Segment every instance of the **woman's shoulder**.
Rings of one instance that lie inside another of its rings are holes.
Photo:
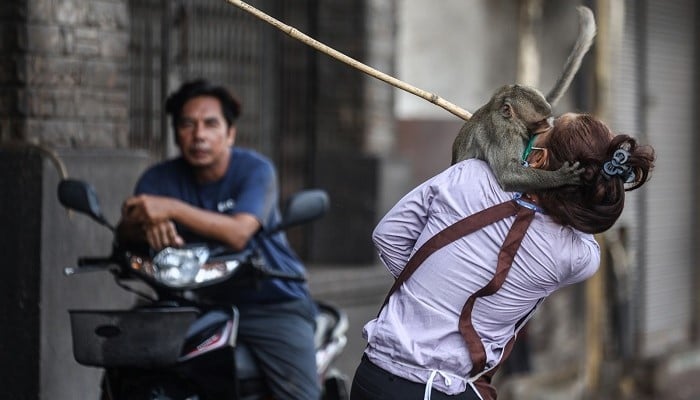
[[[479,173],[488,174],[494,176],[488,163],[480,159],[472,158],[458,162],[449,168],[461,169],[459,170],[470,171],[475,173]]]
[[[477,159],[466,159],[449,167],[438,175],[441,179],[456,182],[469,182],[473,184],[490,184],[497,181],[489,165],[484,161]]]
[[[491,198],[495,201],[504,201],[512,198],[512,194],[503,190],[497,180],[489,164],[482,160],[478,159],[467,159],[452,166],[445,171],[447,178],[462,189],[467,189],[480,192],[486,197]]]
[[[437,175],[427,183],[430,191],[439,201],[435,203],[434,207],[441,207],[459,213],[466,213],[466,215],[479,211],[499,203],[513,199],[512,193],[504,192],[501,188],[487,163],[481,160],[473,159],[468,159],[451,166]]]

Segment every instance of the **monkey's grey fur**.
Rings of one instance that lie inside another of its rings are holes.
[[[578,71],[583,57],[592,45],[596,30],[595,22],[592,11],[588,7],[578,6],[580,28],[576,42],[566,62],[563,72],[546,98],[537,89],[517,84],[504,86],[498,89],[487,104],[478,109],[462,127],[453,144],[452,151],[452,164],[468,158],[477,158],[488,162],[501,186],[504,190],[526,192],[541,189],[546,189],[580,182],[578,162],[571,164],[565,163],[559,170],[551,171],[524,167],[520,161],[530,136],[549,129],[552,108],[559,100],[570,84],[574,75]]]

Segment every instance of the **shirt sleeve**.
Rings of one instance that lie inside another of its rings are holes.
[[[599,266],[601,257],[600,252],[600,248],[593,235],[580,233],[575,236],[571,254],[572,264],[572,269],[566,278],[562,281],[563,285],[568,285],[577,283],[585,280],[591,277],[597,270]]]
[[[391,274],[396,277],[400,274],[413,252],[416,241],[424,229],[428,218],[428,211],[433,197],[430,185],[423,184],[409,193],[403,198],[380,220],[373,233],[372,238],[380,258]]]
[[[152,168],[144,172],[138,180],[134,188],[134,195],[144,194],[148,194],[159,195],[163,193],[159,188],[158,181],[159,183],[158,174],[156,170]]]
[[[152,166],[145,170],[136,182],[133,193],[135,195],[146,194],[159,195],[171,197],[176,197],[174,194],[174,188],[179,179],[179,176],[183,173],[181,169],[181,161],[178,159],[174,160],[169,160]]]
[[[249,171],[239,191],[236,205],[231,213],[249,213],[256,217],[265,229],[267,223],[276,203],[278,194],[276,173],[271,163],[261,162]]]

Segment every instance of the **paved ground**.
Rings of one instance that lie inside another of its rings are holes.
[[[622,378],[618,367],[612,363],[604,372],[599,393],[587,395],[582,375],[575,366],[568,370],[564,369],[544,373],[501,379],[496,383],[499,388],[499,400],[700,400],[700,347],[668,354],[655,360],[654,364]],[[366,343],[361,334],[363,325],[375,316],[392,280],[382,265],[308,265],[310,289],[315,297],[340,307],[347,313],[349,318],[348,343],[336,366],[351,380]]]
[[[311,292],[315,298],[325,301],[342,308],[348,314],[349,326],[347,334],[348,342],[343,353],[335,364],[350,380],[359,362],[366,342],[362,336],[362,328],[366,322],[375,317],[379,307],[389,289],[392,281],[388,272],[381,265],[307,265]]]

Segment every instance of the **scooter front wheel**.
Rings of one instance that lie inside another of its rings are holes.
[[[191,386],[180,382],[176,382],[169,379],[153,379],[153,376],[148,379],[129,379],[127,383],[123,381],[118,384],[114,384],[116,376],[112,376],[111,379],[103,378],[101,388],[102,387],[100,400],[203,400]]]

